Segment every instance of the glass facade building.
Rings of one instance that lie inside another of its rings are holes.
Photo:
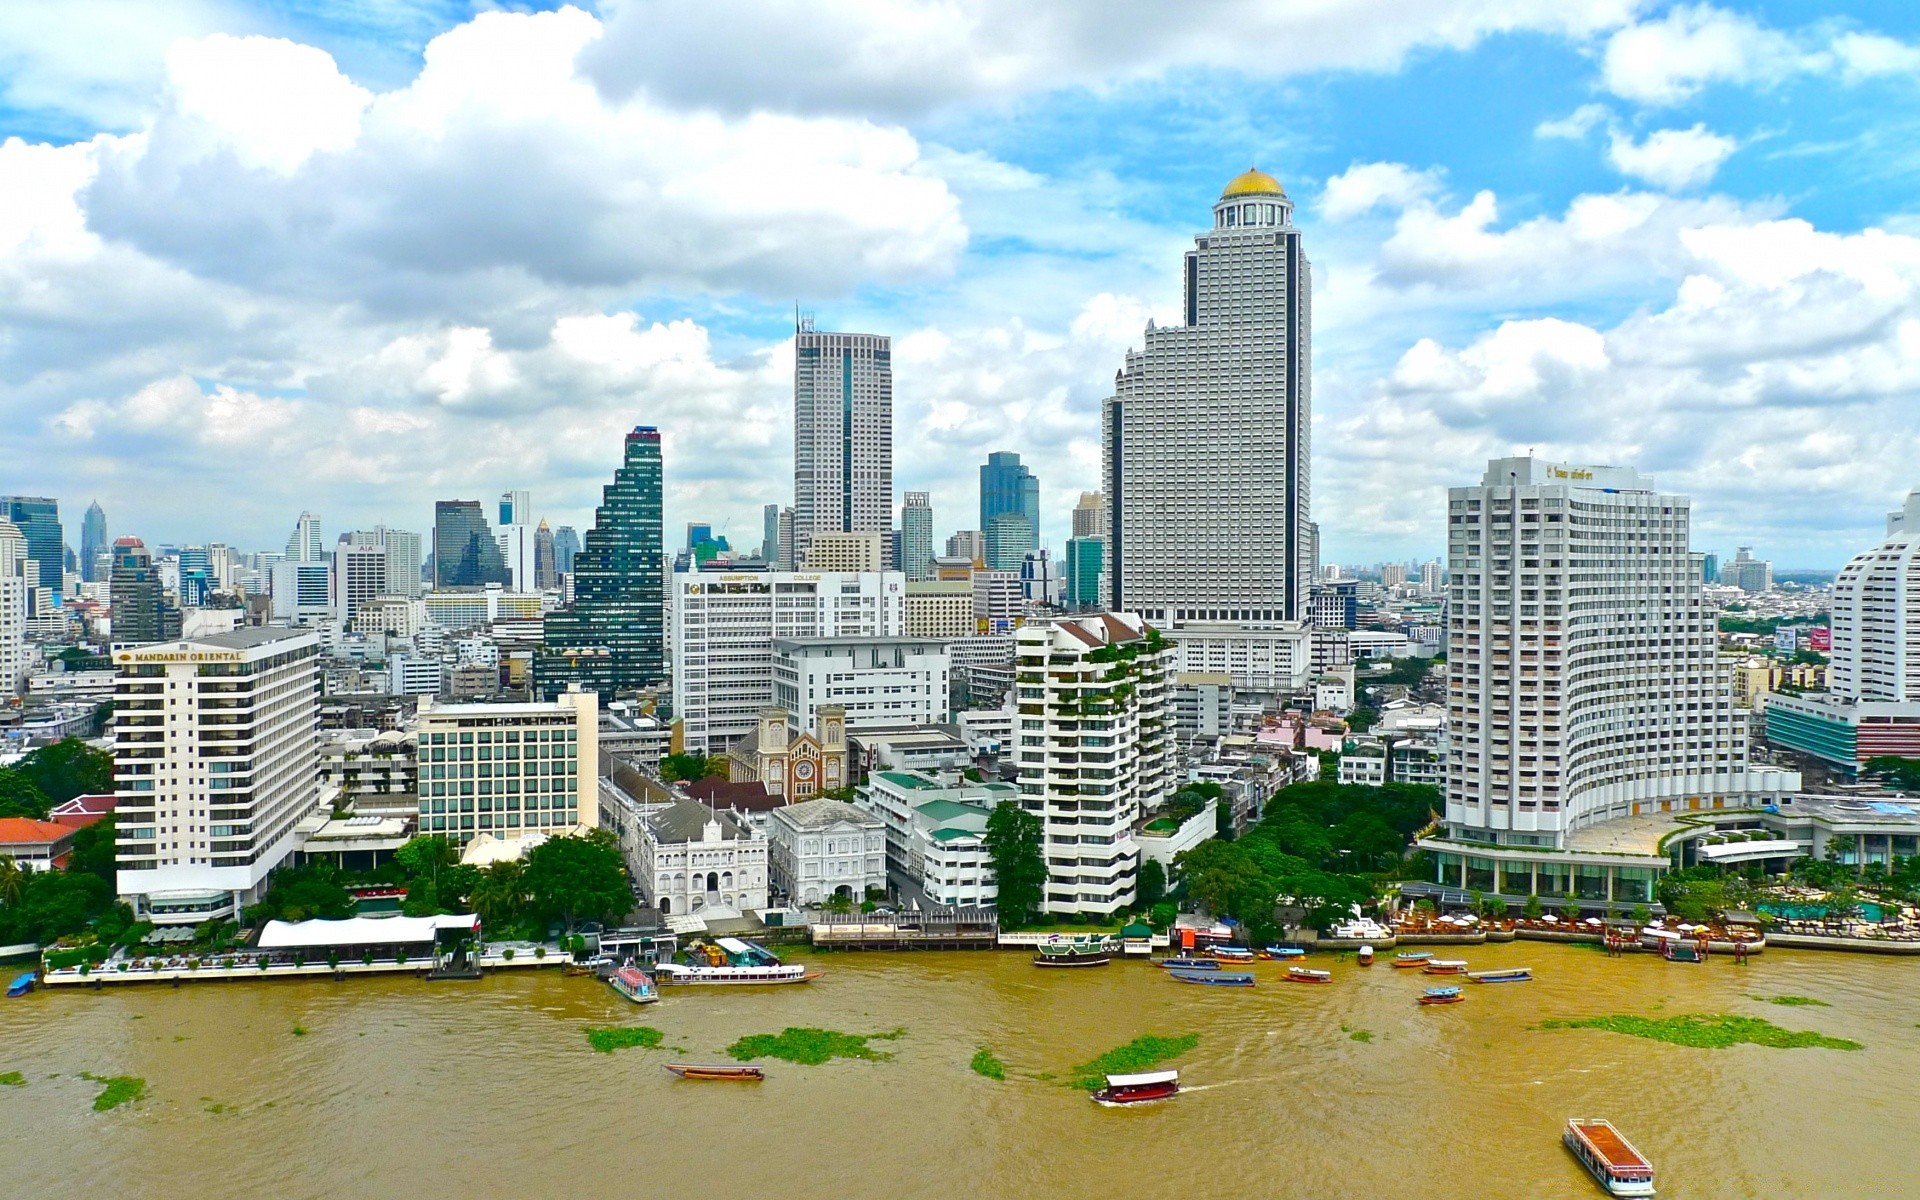
[[[490,583],[510,586],[510,573],[479,501],[436,501],[434,536],[434,581],[436,588],[482,587]]]
[[[0,516],[17,527],[26,540],[29,566],[28,586],[50,589],[57,607],[63,587],[65,556],[64,536],[60,520],[57,500],[44,497],[0,496]],[[33,578],[37,567],[38,579]]]

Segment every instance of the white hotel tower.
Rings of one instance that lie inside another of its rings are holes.
[[[1129,352],[1103,413],[1103,474],[1111,521],[1108,559],[1111,608],[1138,614],[1168,633],[1198,623],[1264,628],[1305,618],[1314,556],[1309,513],[1310,345],[1310,270],[1288,196],[1273,177],[1253,169],[1231,180],[1213,209],[1212,228],[1198,237],[1184,264],[1185,325],[1146,328],[1143,349]]]
[[[792,537],[794,563],[803,567],[815,533],[888,533],[893,528],[892,382],[890,338],[878,335],[816,331],[811,317],[801,319],[796,330],[794,401],[795,435],[795,493]]]
[[[1445,834],[1420,843],[1439,854],[1441,883],[1510,896],[1644,904],[1665,861],[1657,837],[1679,812],[1749,807],[1798,787],[1797,773],[1748,767],[1745,717],[1732,704],[1730,678],[1717,659],[1716,609],[1702,596],[1700,559],[1689,548],[1689,500],[1655,491],[1651,480],[1629,469],[1512,458],[1492,460],[1479,487],[1450,488],[1448,499],[1448,700],[1451,747],[1446,770]]]

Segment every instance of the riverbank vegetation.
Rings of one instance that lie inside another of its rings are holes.
[[[996,1081],[1003,1081],[1006,1077],[1005,1065],[989,1048],[982,1046],[977,1049],[970,1062],[970,1069],[977,1074]]]
[[[661,1030],[646,1026],[624,1026],[620,1027],[592,1027],[585,1030],[587,1040],[594,1051],[609,1054],[620,1049],[636,1047],[650,1049],[660,1047],[665,1036]]]
[[[1091,1091],[1103,1086],[1107,1075],[1145,1072],[1193,1050],[1199,1041],[1199,1034],[1189,1033],[1175,1036],[1144,1035],[1073,1068],[1070,1077],[1070,1086]]]
[[[737,1039],[726,1051],[734,1060],[746,1062],[761,1058],[772,1058],[803,1065],[821,1065],[836,1057],[879,1061],[891,1059],[893,1054],[872,1048],[869,1042],[899,1039],[905,1034],[904,1028],[882,1033],[859,1035],[811,1027],[788,1027],[778,1034],[753,1035]]]
[[[1033,919],[1041,910],[1048,871],[1041,847],[1042,825],[1039,817],[1024,810],[1016,801],[1003,801],[996,806],[988,817],[982,839],[992,865],[997,883],[997,907],[1002,929],[1018,929]]]
[[[1813,1032],[1785,1029],[1763,1019],[1726,1014],[1688,1014],[1662,1018],[1619,1015],[1579,1018],[1559,1018],[1542,1021],[1541,1029],[1598,1029],[1695,1048],[1723,1049],[1743,1043],[1783,1049],[1812,1048],[1859,1050],[1863,1045],[1848,1039],[1830,1037]]]

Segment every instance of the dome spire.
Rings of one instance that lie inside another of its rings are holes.
[[[1286,195],[1283,187],[1275,178],[1256,167],[1251,167],[1227,184],[1222,194],[1221,199],[1246,195]]]

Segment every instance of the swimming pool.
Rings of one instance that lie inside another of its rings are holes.
[[[1797,920],[1815,920],[1823,918],[1828,910],[1826,905],[1815,903],[1761,903],[1756,906],[1760,912],[1779,917]],[[1881,905],[1870,902],[1862,902],[1857,905],[1857,916],[1861,919],[1872,922],[1881,922],[1887,914]]]

